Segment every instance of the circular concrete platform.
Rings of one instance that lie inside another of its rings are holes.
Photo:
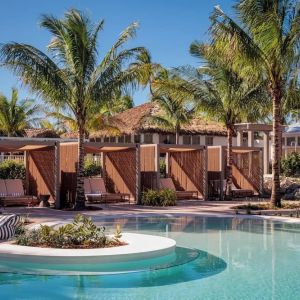
[[[119,263],[125,263],[165,257],[172,255],[175,251],[176,243],[174,240],[164,237],[140,234],[128,233],[123,233],[121,240],[128,244],[127,245],[107,248],[83,249],[66,249],[48,248],[21,246],[8,242],[0,243],[0,261],[6,261],[21,262],[39,264],[62,264],[66,265],[70,264],[74,265],[83,264],[102,264],[100,265]]]

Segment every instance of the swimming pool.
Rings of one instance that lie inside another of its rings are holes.
[[[4,273],[0,274],[0,299],[120,299],[124,300],[129,299],[300,299],[300,225],[284,223],[260,219],[254,219],[182,216],[180,217],[142,217],[113,219],[99,222],[112,230],[116,224],[121,224],[124,231],[166,236],[175,239],[180,248],[179,253],[182,257],[177,262],[171,266],[166,265],[156,269],[132,273],[96,276],[45,276],[10,274]],[[189,253],[188,249],[192,249],[192,259],[185,259]]]

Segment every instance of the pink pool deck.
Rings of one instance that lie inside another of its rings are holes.
[[[223,217],[221,216],[252,217],[275,219],[282,221],[300,222],[300,219],[285,217],[279,217],[246,215],[236,215],[236,210],[231,207],[241,204],[247,204],[247,201],[209,201],[187,200],[178,201],[178,205],[173,207],[151,207],[129,204],[119,203],[121,204],[105,204],[97,205],[93,204],[93,206],[100,206],[103,210],[70,211],[64,210],[58,210],[49,208],[29,207],[9,207],[1,210],[4,213],[16,213],[29,217],[31,222],[39,223],[44,222],[64,220],[73,218],[73,216],[79,213],[98,219],[105,219],[115,217],[127,217],[146,216],[159,215],[169,217],[167,216],[182,215],[216,216]]]

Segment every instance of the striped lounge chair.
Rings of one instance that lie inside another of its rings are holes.
[[[130,202],[130,194],[124,193],[111,193],[107,192],[103,178],[85,178],[84,180],[84,184],[85,196],[88,202],[95,203],[99,202],[100,203],[124,201],[126,201]]]
[[[13,214],[9,214],[11,215],[0,215],[0,240],[7,240],[13,237],[15,233],[15,230],[17,225],[20,221],[20,216]]]

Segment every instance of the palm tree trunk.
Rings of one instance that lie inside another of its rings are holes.
[[[272,146],[273,144],[272,155],[272,185],[271,202],[273,206],[279,207],[281,206],[280,183],[280,170],[281,148],[281,142],[282,144],[281,137],[281,111],[280,105],[282,96],[280,84],[278,83],[270,87],[270,94],[272,98],[273,108],[273,141]]]
[[[226,183],[225,194],[227,199],[231,199],[232,180],[232,164],[233,160],[232,155],[232,142],[233,130],[231,127],[227,127],[227,148],[226,167]]]
[[[180,126],[178,125],[176,125],[175,132],[175,143],[178,144],[179,144],[180,130]]]
[[[74,210],[81,210],[85,208],[85,203],[84,184],[84,177],[83,173],[84,163],[84,154],[85,156],[84,149],[84,138],[85,136],[83,126],[79,126],[78,135],[78,164],[77,168],[76,189],[76,197],[75,201]]]

